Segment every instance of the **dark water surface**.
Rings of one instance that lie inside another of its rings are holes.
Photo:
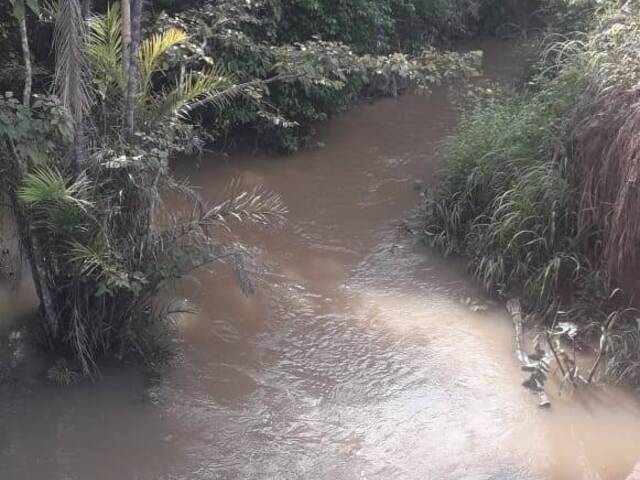
[[[177,174],[190,177],[210,200],[223,199],[225,187],[232,179],[280,192],[289,209],[288,222],[282,229],[238,229],[238,237],[252,248],[259,287],[256,296],[243,297],[227,267],[217,267],[180,287],[185,302],[197,308],[198,314],[181,319],[180,359],[160,381],[151,382],[134,370],[108,369],[99,384],[58,388],[28,374],[0,386],[0,480],[401,479],[527,480],[622,479],[640,455],[640,410],[633,399],[617,391],[584,392],[554,400],[552,410],[538,411],[534,398],[519,385],[522,379],[513,351],[513,332],[502,305],[489,302],[456,261],[444,260],[416,244],[404,226],[417,202],[415,182],[432,183],[437,165],[437,149],[456,121],[445,92],[438,90],[429,98],[407,96],[362,106],[322,126],[317,139],[325,146],[279,159],[249,155],[204,159],[200,167],[184,163],[176,166]],[[486,67],[495,75],[509,75],[509,44],[487,41]],[[5,293],[0,303],[10,310],[23,301]]]

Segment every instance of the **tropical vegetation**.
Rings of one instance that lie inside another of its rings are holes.
[[[423,89],[450,78],[475,74],[476,54],[439,53],[429,43],[402,53],[378,46],[371,51],[361,35],[323,31],[312,39],[303,28],[295,35],[299,43],[272,44],[280,37],[294,42],[293,31],[273,10],[270,20],[257,14],[281,4],[233,2],[189,2],[195,10],[155,1],[147,11],[142,0],[93,3],[87,0],[13,0],[0,8],[4,63],[20,76],[0,78],[6,92],[0,97],[0,187],[9,221],[17,226],[20,254],[25,260],[39,300],[39,315],[33,329],[43,344],[63,358],[50,371],[50,377],[67,384],[82,376],[97,377],[101,359],[141,359],[153,367],[165,361],[176,307],[157,295],[195,269],[210,262],[225,261],[235,269],[243,289],[249,293],[253,288],[244,266],[244,247],[219,241],[216,228],[229,222],[280,223],[286,210],[277,194],[259,190],[237,191],[221,204],[207,205],[187,183],[175,181],[170,172],[170,159],[177,154],[192,154],[230,138],[246,138],[247,131],[261,133],[261,144],[284,150],[299,148],[315,122],[365,96],[397,95],[411,86]],[[165,206],[166,195],[180,195],[189,206],[183,214]],[[268,21],[277,22],[277,36],[269,40]],[[284,3],[281,8],[311,8],[311,4]]]
[[[598,1],[553,2],[552,31],[538,44],[542,54],[519,89],[479,99],[473,108],[464,112],[460,126],[445,148],[445,162],[439,186],[427,194],[425,231],[430,244],[448,253],[464,254],[469,260],[469,267],[489,291],[523,298],[526,309],[552,328],[563,322],[574,322],[579,328],[581,342],[597,344],[602,360],[597,371],[611,381],[634,384],[640,383],[640,333],[638,326],[636,289],[639,260],[640,229],[634,212],[638,209],[637,96],[640,67],[636,54],[640,37],[640,11],[634,2]]]

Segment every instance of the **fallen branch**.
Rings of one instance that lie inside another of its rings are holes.
[[[519,299],[510,299],[507,303],[507,310],[511,316],[514,324],[516,349],[516,355],[521,364],[522,370],[532,372],[530,378],[523,383],[524,386],[535,392],[539,400],[539,407],[548,407],[552,404],[543,389],[544,380],[548,369],[548,364],[546,360],[546,355],[541,355],[545,352],[536,352],[537,358],[535,361],[524,351],[524,338],[522,312]]]
[[[553,341],[549,332],[547,330],[546,335],[547,342],[562,374],[563,379],[567,377],[568,373],[565,369],[563,364],[559,357],[557,352],[554,346]]]

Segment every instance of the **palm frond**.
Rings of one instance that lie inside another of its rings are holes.
[[[109,259],[111,252],[106,248],[106,244],[103,242],[94,241],[89,244],[81,243],[74,240],[69,243],[68,250],[68,260],[71,264],[75,265],[78,269],[81,275],[86,277],[95,275],[97,278],[101,278],[109,268]]]
[[[211,103],[220,108],[228,105],[231,100],[241,94],[242,89],[235,87],[231,78],[225,75],[222,68],[218,66],[212,66],[208,70],[200,72],[190,71],[182,73],[174,89],[160,95],[150,110],[147,120],[150,125],[173,117],[183,119],[188,116],[195,106]]]
[[[86,34],[85,24],[80,5],[78,0],[63,0],[60,5],[56,21],[54,36],[54,43],[56,55],[56,66],[54,82],[55,90],[63,105],[69,112],[76,122],[79,122],[90,107],[89,81],[89,65],[87,61],[85,48]]]
[[[183,42],[188,38],[187,34],[181,30],[172,28],[160,33],[155,33],[150,35],[147,39],[143,41],[140,47],[139,57],[140,61],[140,94],[145,95],[150,91],[152,77],[158,70],[162,55],[170,49]]]
[[[195,107],[206,104],[210,104],[219,109],[228,107],[232,100],[238,96],[244,91],[244,87],[240,85],[235,85],[231,77],[225,74],[221,67],[215,65],[200,74],[192,72],[184,75],[183,85],[180,87],[183,94],[183,100],[182,105],[178,107],[177,112],[180,117],[186,117]]]
[[[76,180],[71,182],[57,169],[46,166],[38,169],[27,175],[18,191],[18,196],[21,201],[30,206],[42,206],[60,204],[67,204],[74,205],[83,209],[88,207],[92,204],[85,199],[87,191],[90,185],[88,181],[85,177],[80,177]]]
[[[240,222],[247,221],[264,225],[280,223],[288,211],[279,194],[263,190],[258,187],[251,191],[243,191],[239,193],[232,194],[229,199],[209,209],[203,216],[201,223],[206,224],[223,224],[230,219],[234,219]]]
[[[98,88],[102,95],[106,95],[110,88],[117,87],[124,93],[126,86],[126,76],[122,64],[123,47],[121,10],[119,3],[113,3],[108,8],[105,15],[96,15],[89,21],[90,32],[87,50],[88,56],[91,62]]]

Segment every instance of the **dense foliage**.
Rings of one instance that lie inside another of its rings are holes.
[[[251,2],[225,0],[213,3],[207,0],[180,2],[165,0],[156,3],[172,15],[187,11],[206,10],[213,8],[223,14],[232,29],[237,29],[257,40],[267,40],[276,45],[308,41],[313,38],[347,43],[359,53],[389,53],[393,51],[406,51],[413,47],[422,48],[427,44],[450,41],[453,37],[476,33],[483,30],[486,24],[499,20],[508,21],[517,9],[526,6],[516,1],[474,0],[356,0],[348,2],[333,0],[259,0]]]
[[[191,118],[203,127],[201,137],[218,148],[227,149],[239,144],[249,144],[261,148],[285,152],[296,150],[305,144],[313,133],[315,124],[340,111],[364,97],[399,94],[417,74],[414,61],[424,62],[423,50],[445,43],[456,37],[473,34],[488,29],[495,32],[519,16],[519,9],[526,8],[515,1],[475,0],[359,0],[352,2],[329,0],[227,0],[154,1],[150,5],[147,27],[159,33],[171,27],[184,31],[189,37],[173,51],[168,53],[164,73],[172,69],[175,76],[184,65],[200,70],[214,62],[224,67],[226,74],[240,83],[272,79],[287,70],[288,78],[249,88],[222,112],[199,108]],[[47,28],[36,23],[32,26],[38,33],[33,49],[38,56],[36,82],[52,68]],[[287,57],[300,50],[308,58],[315,54],[325,59],[321,69],[310,73],[308,65],[292,64]],[[19,44],[15,35],[4,50],[12,55],[12,61],[2,62],[19,73],[21,68],[15,47]],[[427,81],[439,81],[438,77],[422,63],[419,68]],[[95,1],[96,8],[104,12],[108,2]],[[315,81],[301,81],[301,77],[313,73]],[[154,79],[155,87],[162,88],[162,76]],[[7,76],[8,83],[17,78]],[[385,82],[390,88],[380,88]]]
[[[169,26],[182,29],[189,34],[189,39],[173,59],[175,69],[185,64],[196,66],[206,65],[215,59],[223,64],[227,72],[242,83],[271,79],[279,80],[250,89],[245,96],[226,109],[223,115],[199,111],[199,119],[212,141],[226,147],[234,140],[250,141],[260,147],[281,151],[295,151],[308,140],[316,123],[344,109],[360,98],[400,94],[414,79],[423,84],[441,81],[443,74],[469,73],[459,59],[449,55],[450,66],[433,54],[427,25],[413,25],[410,31],[425,33],[426,37],[419,40],[402,37],[394,29],[402,23],[394,15],[392,5],[380,1],[348,2],[317,2],[267,1],[246,3],[233,0],[216,3],[206,2],[196,8],[159,16],[153,29],[160,32]],[[427,10],[440,9],[442,18],[425,13],[425,19],[443,28],[457,16],[455,33],[461,34],[465,28],[476,24],[466,16],[479,20],[471,14],[478,9],[471,2],[453,8],[450,2],[427,2],[414,2]]]
[[[68,359],[54,366],[49,375],[65,384],[83,375],[96,376],[100,359],[139,357],[154,365],[164,356],[163,342],[171,328],[174,309],[157,294],[205,262],[224,261],[232,265],[246,291],[252,288],[242,264],[243,247],[219,241],[215,228],[229,220],[276,224],[285,212],[277,195],[259,191],[237,192],[220,205],[205,205],[188,185],[174,181],[168,168],[171,155],[196,152],[206,144],[255,134],[262,145],[282,150],[297,149],[311,132],[312,125],[365,96],[397,95],[411,86],[425,90],[432,84],[474,74],[479,55],[438,52],[428,44],[410,53],[366,53],[368,45],[348,45],[356,38],[322,33],[309,38],[300,24],[298,43],[277,43],[293,31],[278,13],[286,4],[239,2],[192,2],[192,9],[172,5],[169,13],[152,9],[143,19],[143,0],[97,3],[95,12],[87,0],[63,0],[41,4],[36,0],[12,0],[0,38],[6,45],[6,66],[15,65],[22,75],[0,80],[8,90],[0,100],[0,187],[9,215],[16,224],[22,252],[29,266],[40,305],[39,333],[45,344]],[[165,194],[177,195],[187,207],[183,214],[165,206]]]
[[[188,185],[175,182],[169,172],[169,155],[194,148],[193,126],[186,121],[191,109],[201,104],[220,109],[238,93],[230,79],[224,76],[215,64],[199,71],[183,69],[178,77],[163,82],[163,88],[155,89],[153,80],[162,74],[166,53],[187,38],[183,32],[172,28],[125,45],[119,3],[111,4],[106,13],[83,19],[79,3],[72,0],[50,11],[54,19],[55,75],[51,86],[57,95],[28,95],[26,89],[21,101],[10,91],[0,100],[0,188],[18,229],[20,244],[30,267],[41,308],[40,333],[45,344],[72,360],[72,366],[84,375],[93,376],[98,372],[98,360],[103,357],[124,359],[135,355],[154,365],[164,357],[163,341],[172,325],[173,305],[158,300],[157,293],[202,264],[225,260],[235,268],[245,289],[251,289],[241,264],[242,248],[224,243],[215,239],[215,228],[229,219],[262,223],[278,221],[284,211],[277,195],[259,191],[237,192],[220,205],[204,205]],[[161,192],[169,190],[183,197],[191,207],[183,214],[165,209]],[[23,33],[27,33],[25,10],[15,13]],[[74,378],[65,368],[53,371],[56,378]],[[135,70],[126,55],[127,49],[136,61]]]
[[[614,2],[584,2],[564,2],[563,9],[555,11],[554,25],[566,32],[567,22],[581,21],[576,25],[595,25],[591,31],[547,38],[534,77],[523,91],[496,97],[465,113],[458,131],[448,146],[441,186],[427,197],[428,237],[432,245],[469,256],[471,269],[490,291],[522,295],[530,312],[538,312],[550,322],[569,319],[579,323],[586,338],[600,337],[607,356],[603,371],[617,381],[639,383],[640,344],[632,295],[638,284],[633,280],[640,268],[637,253],[640,234],[638,219],[629,213],[639,209],[637,190],[637,88],[640,69],[636,54],[640,37],[640,11],[632,4],[617,8]]]

